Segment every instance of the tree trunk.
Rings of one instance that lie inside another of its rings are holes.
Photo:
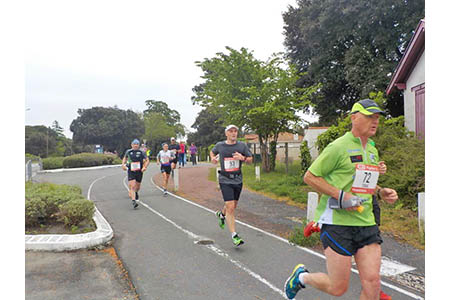
[[[261,136],[259,136],[260,148],[262,163],[262,167],[264,172],[270,172],[270,165],[268,151],[267,142],[267,138],[263,139],[265,138]]]

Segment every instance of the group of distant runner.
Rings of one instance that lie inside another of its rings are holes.
[[[380,213],[377,199],[381,199],[389,203],[394,203],[398,198],[395,190],[378,186],[378,177],[387,172],[387,166],[379,158],[378,152],[371,137],[377,132],[380,114],[385,114],[376,103],[368,98],[357,102],[352,107],[351,114],[352,130],[328,145],[311,165],[303,179],[305,183],[322,195],[315,213],[314,221],[309,224],[305,230],[305,237],[313,231],[320,232],[320,238],[322,242],[327,263],[327,273],[310,273],[303,264],[298,264],[287,279],[285,285],[286,298],[293,299],[300,290],[310,286],[333,296],[341,296],[348,290],[353,255],[357,266],[362,287],[360,299],[387,300],[392,298],[383,293],[380,286],[381,246],[382,240],[379,229]],[[223,208],[216,212],[220,228],[228,227],[234,245],[239,246],[245,242],[236,231],[235,212],[243,186],[243,178],[241,169],[243,163],[252,164],[253,156],[246,144],[237,140],[239,128],[233,124],[225,128],[226,140],[217,143],[209,154],[212,164],[220,163],[219,183],[224,203]],[[136,209],[142,175],[149,163],[148,156],[139,149],[139,140],[133,140],[131,149],[127,150],[124,156],[122,166],[124,170],[128,170],[129,194],[133,205]],[[171,172],[184,157],[185,150],[172,137],[170,144],[164,143],[156,158],[163,175],[163,193],[167,196],[167,185]]]

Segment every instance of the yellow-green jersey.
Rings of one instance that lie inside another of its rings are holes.
[[[355,191],[354,185],[357,165],[361,165],[378,166],[379,158],[378,152],[373,141],[369,139],[364,150],[360,139],[353,136],[352,132],[347,132],[346,134],[329,144],[312,164],[308,170],[314,175],[323,178],[331,185],[345,192],[352,192],[352,185]],[[368,200],[363,203],[364,209],[362,212],[354,211],[348,211],[345,209],[331,209],[328,204],[329,199],[332,196],[322,194],[320,201],[315,212],[315,221],[322,224],[328,224],[350,226],[370,226],[375,225],[375,221],[372,206],[372,195],[367,193],[352,193]],[[369,180],[366,175],[365,180]],[[374,184],[376,185],[376,178]]]

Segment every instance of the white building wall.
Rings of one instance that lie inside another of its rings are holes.
[[[309,146],[311,156],[313,160],[316,159],[319,154],[318,150],[316,146],[317,137],[321,134],[327,130],[328,129],[318,129],[320,128],[314,129],[306,129],[305,131],[305,135],[303,139],[303,140],[308,142],[308,148]]]
[[[417,63],[409,77],[406,83],[406,88],[404,91],[404,107],[405,123],[405,127],[409,130],[415,132],[415,92],[410,89],[425,82],[425,51],[419,59]]]

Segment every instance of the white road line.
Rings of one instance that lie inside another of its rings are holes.
[[[228,254],[219,248],[213,245],[205,245],[205,247],[209,249],[218,255],[226,259],[232,263],[236,266],[244,271],[251,276],[267,286],[275,292],[281,295],[285,299],[287,299],[283,291],[279,289],[272,284],[267,280],[258,274],[246,267],[240,262],[231,258]],[[150,207],[146,203],[140,202],[141,204],[152,212],[160,217],[181,231],[187,234],[191,239],[199,240],[204,238],[180,226],[174,222],[157,211]],[[128,191],[129,189],[125,182],[126,177],[124,177],[123,184]]]
[[[325,256],[310,249],[306,248],[293,244],[287,240],[274,234],[270,233],[246,223],[240,221],[236,219],[236,222],[247,227],[267,235],[286,243],[294,246],[304,251],[321,258],[326,259]],[[394,290],[410,297],[414,299],[424,300],[424,298],[401,288],[386,282],[381,281],[381,285],[385,286]],[[169,192],[167,193],[172,196],[192,205],[196,206],[214,214],[216,213],[213,210],[179,196]],[[162,191],[160,187],[154,183],[153,178],[151,178],[151,182],[157,188]],[[358,270],[352,268],[351,271],[356,274],[359,274]]]

